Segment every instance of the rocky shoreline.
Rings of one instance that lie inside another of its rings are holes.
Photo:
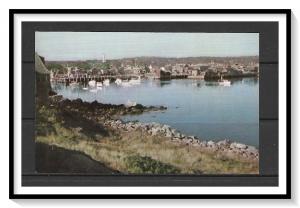
[[[236,156],[243,157],[241,158],[252,160],[259,160],[259,152],[257,148],[253,146],[251,146],[244,144],[231,141],[227,139],[218,141],[218,142],[202,140],[194,136],[188,136],[181,133],[177,130],[165,124],[161,124],[153,122],[149,123],[143,123],[136,121],[125,122],[119,119],[113,120],[106,120],[104,123],[105,126],[108,126],[114,129],[119,129],[127,131],[131,131],[140,130],[152,136],[160,135],[166,138],[175,143],[191,146],[198,148],[205,149],[209,151],[217,152],[221,152],[226,155],[235,157]]]
[[[161,124],[153,122],[151,123],[143,123],[136,121],[125,122],[118,118],[119,116],[133,114],[140,114],[144,112],[166,110],[167,108],[163,106],[145,106],[138,104],[134,106],[128,107],[122,104],[121,105],[107,104],[100,103],[96,101],[90,103],[82,101],[81,99],[70,100],[66,99],[59,95],[50,96],[50,104],[59,108],[60,109],[67,109],[81,114],[86,118],[96,120],[104,124],[104,126],[117,130],[128,131],[134,131],[139,130],[151,136],[161,136],[179,145],[185,145],[213,152],[219,152],[230,157],[239,157],[248,160],[259,160],[259,152],[256,147],[228,140],[229,139],[221,140],[216,142],[211,140],[209,141],[203,140],[194,136],[188,136],[181,133],[177,130],[165,124]]]
[[[79,98],[74,100],[66,99],[64,98],[60,95],[56,95],[49,97],[50,105],[54,107],[57,107],[62,110],[65,109],[78,112],[84,112],[86,118],[87,116],[91,118],[96,117],[101,120],[111,118],[111,117],[124,115],[131,114],[131,115],[136,114],[141,114],[145,112],[154,111],[162,111],[167,109],[166,107],[162,106],[146,106],[139,104],[137,104],[133,106],[127,106],[123,104],[115,105],[117,104],[106,104],[100,103],[96,101],[90,102],[86,102]]]

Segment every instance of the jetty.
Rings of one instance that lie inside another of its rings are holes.
[[[68,85],[73,82],[80,83],[87,83],[90,81],[94,80],[97,82],[103,82],[103,81],[108,79],[111,81],[115,81],[116,79],[127,80],[138,76],[135,74],[114,75],[93,75],[81,74],[77,74],[79,75],[72,76],[68,76],[64,75],[60,76],[53,76],[51,79],[52,82],[60,83],[64,83],[67,85]]]

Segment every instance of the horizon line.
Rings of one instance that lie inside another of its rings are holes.
[[[112,60],[132,59],[145,58],[156,58],[171,59],[175,59],[192,58],[235,58],[252,57],[258,57],[259,59],[259,55],[242,55],[238,56],[194,56],[180,57],[176,57],[158,56],[140,56],[128,57],[118,58],[106,59],[107,61]],[[47,60],[46,56],[38,55],[44,57],[46,61],[65,61],[63,62],[70,61],[88,61],[101,60],[101,58],[97,59],[96,58],[92,59],[83,59],[65,60]]]

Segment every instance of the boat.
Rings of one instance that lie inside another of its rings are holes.
[[[105,79],[103,82],[104,87],[105,86],[109,86],[110,84],[110,80],[109,79]]]
[[[222,82],[219,82],[219,85],[224,86],[231,86],[231,82],[227,80],[223,80]]]
[[[95,87],[96,85],[96,81],[94,80],[92,80],[88,82],[88,85],[91,87]]]
[[[103,85],[102,82],[97,82],[96,84],[97,88],[100,87],[104,86]]]
[[[121,85],[122,81],[121,79],[117,78],[115,82],[117,85]]]
[[[224,86],[231,86],[231,82],[229,80],[223,79],[223,76],[221,76],[221,80],[217,83],[219,83],[219,85]]]
[[[129,80],[129,83],[133,85],[137,85],[141,83],[141,79],[139,75],[137,79],[133,79]]]
[[[135,105],[138,103],[128,100],[126,104],[124,105],[127,107],[137,106]]]
[[[88,90],[88,88],[86,87],[81,88],[84,90]]]

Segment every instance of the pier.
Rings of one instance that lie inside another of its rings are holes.
[[[135,74],[117,75],[90,75],[82,74],[84,75],[66,76],[55,76],[51,78],[51,81],[59,83],[64,83],[67,85],[72,82],[81,83],[87,83],[92,80],[94,80],[97,82],[102,82],[107,79],[108,79],[111,81],[115,81],[116,79],[120,79],[125,80],[133,78],[131,77],[135,77],[139,76]]]

